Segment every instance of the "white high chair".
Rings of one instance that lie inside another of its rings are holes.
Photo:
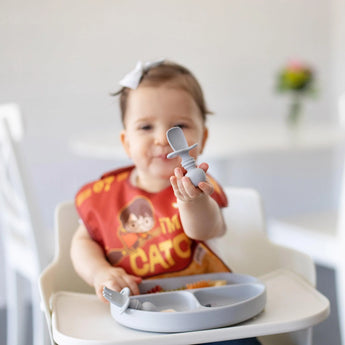
[[[21,114],[16,104],[0,105],[0,222],[0,232],[4,247],[6,293],[7,311],[7,345],[22,345],[27,344],[27,339],[24,339],[25,328],[29,320],[33,320],[33,345],[44,345],[49,339],[46,325],[40,305],[40,301],[37,281],[40,273],[49,261],[48,254],[49,249],[45,237],[44,229],[40,224],[38,214],[29,190],[29,186],[21,159],[17,144],[23,138],[23,127]],[[31,286],[32,317],[24,318],[28,293],[27,286]],[[25,284],[25,278],[31,285]]]
[[[315,279],[315,268],[311,259],[306,255],[291,249],[273,244],[266,238],[260,196],[254,190],[230,188],[226,190],[231,205],[225,211],[225,218],[229,229],[224,237],[210,242],[210,246],[217,249],[225,261],[233,268],[234,272],[245,273],[260,277],[267,286],[267,303],[265,311],[256,318],[239,325],[217,329],[182,333],[157,333],[137,331],[118,325],[110,315],[109,306],[99,301],[91,288],[78,277],[72,266],[69,252],[72,237],[78,226],[78,216],[72,202],[63,203],[57,206],[56,215],[57,246],[55,260],[43,272],[40,278],[40,291],[46,314],[49,328],[55,342],[60,345],[87,345],[96,344],[100,345],[131,344],[192,344],[263,335],[270,335],[259,338],[264,345],[275,344],[285,345],[290,344],[311,345],[311,326],[325,319],[329,312],[329,301],[314,289]]]

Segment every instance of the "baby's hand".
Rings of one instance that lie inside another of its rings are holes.
[[[139,290],[138,285],[142,280],[143,278],[127,274],[125,270],[121,268],[117,267],[109,266],[99,271],[95,277],[94,282],[94,287],[97,295],[103,302],[107,302],[102,293],[104,285],[110,289],[120,292],[124,287],[128,287],[131,291],[131,294],[135,295],[140,293]]]
[[[173,188],[175,196],[182,201],[190,201],[199,197],[203,195],[210,195],[213,193],[214,189],[211,183],[207,182],[209,181],[200,182],[196,188],[188,177],[184,176],[186,172],[183,168],[179,167],[174,170],[175,175],[170,177],[170,182]],[[209,167],[207,163],[203,163],[198,166],[202,169],[206,172]]]

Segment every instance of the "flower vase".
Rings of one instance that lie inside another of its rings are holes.
[[[294,93],[292,98],[286,120],[287,122],[287,127],[289,139],[291,142],[291,144],[296,145],[301,139],[301,130],[302,125],[303,109],[302,98],[300,94],[296,93]]]
[[[292,94],[292,99],[291,101],[287,118],[287,122],[289,129],[294,130],[296,130],[299,126],[301,121],[302,113],[302,107],[303,109],[301,95],[297,93]]]

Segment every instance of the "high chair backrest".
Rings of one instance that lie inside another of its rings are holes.
[[[245,273],[255,276],[259,276],[279,268],[287,268],[297,273],[302,276],[311,284],[315,287],[316,281],[315,265],[310,257],[300,252],[281,246],[272,243],[268,238],[266,232],[266,226],[262,201],[258,192],[252,189],[240,188],[230,188],[228,187],[224,189],[228,198],[229,206],[223,210],[225,221],[227,225],[227,233],[222,237],[214,240],[213,245],[217,247],[220,255],[223,259],[234,272]]]
[[[19,149],[19,143],[22,139],[23,135],[23,128],[22,117],[19,108],[16,104],[8,104],[4,105],[0,105],[0,202],[1,214],[0,216],[2,232],[4,239],[7,262],[18,267],[22,265],[26,271],[26,276],[30,276],[30,270],[32,277],[37,277],[44,266],[47,262],[47,257],[44,252],[45,247],[44,236],[37,210],[31,196],[30,189],[24,165],[21,159],[21,153]],[[27,262],[25,262],[25,253],[28,253]]]
[[[79,225],[79,218],[73,202],[65,202],[58,205],[55,212],[56,245],[55,252],[55,256],[52,265],[60,269],[56,272],[57,276],[54,282],[54,288],[58,290],[64,290],[80,292],[93,292],[93,289],[90,287],[78,276],[73,267],[70,255],[71,242],[74,234]]]
[[[70,256],[70,250],[72,238],[79,224],[78,221],[78,216],[73,202],[65,202],[58,205],[55,212],[55,240],[56,245],[55,250],[55,256],[53,261],[42,273],[39,280],[39,287],[44,310],[48,324],[49,330],[51,334],[51,310],[50,301],[53,294],[58,291],[70,291],[90,293],[94,293],[94,290],[81,279],[74,270]]]

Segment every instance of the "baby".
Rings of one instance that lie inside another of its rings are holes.
[[[208,173],[206,180],[194,186],[183,168],[179,157],[168,159],[167,155],[173,151],[167,142],[166,132],[173,127],[181,127],[189,146],[195,143],[199,144],[189,152],[195,161],[204,149],[208,136],[206,117],[209,112],[206,106],[202,90],[194,75],[186,67],[165,60],[153,63],[138,63],[134,71],[130,72],[120,83],[123,87],[119,92],[123,128],[120,139],[129,158],[133,161],[133,165],[104,174],[100,179],[87,184],[80,189],[76,196],[76,206],[82,222],[72,239],[71,254],[73,264],[78,274],[88,283],[93,286],[100,299],[105,301],[102,292],[104,286],[118,292],[127,286],[133,295],[139,293],[138,285],[143,279],[168,277],[217,272],[229,272],[230,270],[214,252],[207,246],[206,241],[223,235],[226,230],[221,208],[227,206],[226,196],[218,183]],[[259,344],[255,338],[228,342],[232,344]],[[198,166],[207,173],[208,166],[205,162]]]
[[[226,196],[221,188],[210,176],[196,187],[191,182],[180,165],[180,158],[168,159],[166,155],[172,151],[165,135],[169,128],[178,126],[182,128],[188,144],[199,143],[190,153],[196,159],[203,150],[208,137],[208,131],[205,125],[207,110],[201,87],[191,72],[178,64],[164,61],[145,66],[140,65],[122,80],[124,85],[120,92],[120,104],[123,126],[120,139],[127,154],[135,165],[104,174],[101,179],[88,184],[81,188],[76,197],[76,206],[83,223],[78,229],[72,242],[71,256],[75,269],[84,280],[95,287],[97,295],[102,299],[103,286],[119,291],[124,287],[128,286],[133,294],[139,294],[138,285],[143,278],[173,276],[213,272],[228,272],[229,268],[206,246],[204,241],[225,234],[225,224],[220,207],[227,206]],[[135,74],[140,74],[135,86],[130,85]],[[206,172],[209,167],[205,162],[198,166]]]

